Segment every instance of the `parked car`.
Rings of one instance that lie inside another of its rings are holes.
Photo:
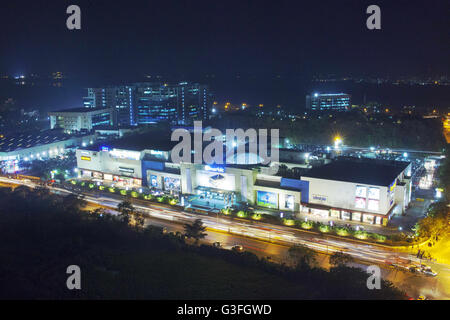
[[[214,242],[213,245],[213,247],[220,248],[221,247],[221,243],[219,242]]]

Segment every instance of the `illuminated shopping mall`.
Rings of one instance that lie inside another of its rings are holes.
[[[331,159],[324,156],[322,164],[314,167],[299,160],[303,156],[294,156],[298,151],[280,149],[280,160],[278,165],[284,165],[290,168],[302,168],[302,174],[297,177],[287,177],[272,174],[271,165],[263,165],[258,161],[245,160],[234,164],[216,165],[185,163],[173,163],[170,158],[173,145],[153,142],[133,137],[128,137],[111,142],[109,145],[93,145],[76,151],[79,178],[115,187],[138,190],[146,188],[182,197],[194,205],[218,209],[242,203],[276,214],[283,212],[308,214],[313,216],[338,220],[357,221],[363,223],[385,225],[394,214],[404,212],[411,199],[411,166],[409,162],[366,159]],[[244,159],[259,159],[250,155]]]

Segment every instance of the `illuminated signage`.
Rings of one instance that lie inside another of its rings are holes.
[[[135,160],[139,160],[140,158],[140,152],[124,150],[116,149],[112,149],[114,150],[109,151],[110,156],[117,158],[128,159]]]
[[[103,146],[101,147],[101,151],[109,152],[107,151],[109,151],[109,147]]]
[[[389,186],[389,191],[392,192],[396,186],[396,184],[397,180],[393,180],[395,181]]]
[[[222,167],[214,167],[209,165],[205,165],[204,169],[208,171],[217,172],[224,173],[224,168]]]
[[[129,173],[134,173],[134,169],[133,168],[129,168],[119,167],[119,171]]]
[[[358,197],[362,197],[365,198],[367,193],[367,188],[363,186],[356,186],[356,191],[355,195]]]
[[[369,210],[378,211],[379,209],[379,201],[377,200],[369,199],[368,202],[368,208]]]
[[[257,191],[257,205],[260,206],[277,209],[278,207],[278,195],[277,193],[262,191]]]
[[[163,151],[151,150],[150,149],[150,154],[153,155],[163,155]]]
[[[312,198],[317,201],[321,202],[325,202],[327,201],[327,197],[322,195],[313,195]]]
[[[366,206],[366,199],[364,198],[360,198],[356,197],[355,200],[355,208],[364,209]]]
[[[379,200],[380,196],[380,189],[378,188],[370,187],[369,189],[368,198],[370,199]]]
[[[81,160],[90,161],[91,161],[91,157],[83,156],[81,156]]]

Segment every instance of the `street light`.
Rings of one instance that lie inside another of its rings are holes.
[[[335,149],[338,149],[342,143],[342,141],[341,137],[337,136],[336,136],[334,140],[334,145]]]

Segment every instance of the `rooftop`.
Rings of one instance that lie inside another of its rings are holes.
[[[89,147],[89,150],[97,151],[101,149],[102,146],[106,146],[110,148],[122,149],[126,150],[135,151],[142,151],[146,149],[162,151],[170,151],[178,142],[176,141],[172,142],[169,135],[163,132],[150,132],[142,134],[135,134],[129,135],[119,139],[94,145]]]
[[[61,141],[67,140],[74,136],[66,134],[59,130],[46,130],[46,131],[34,133],[21,133],[13,135],[8,135],[0,136],[0,152],[11,152],[17,150],[25,149],[33,147],[40,145],[44,145]]]
[[[301,176],[320,179],[333,180],[381,186],[388,186],[397,178],[400,173],[406,169],[406,168],[411,162],[368,159],[356,159],[352,160],[346,159],[339,159],[328,164],[314,168]]]
[[[258,186],[271,188],[282,189],[282,190],[297,191],[297,192],[302,191],[298,188],[297,188],[289,186],[282,186],[280,182],[281,181],[275,181],[261,180],[257,179],[255,182],[255,185]]]
[[[49,112],[50,114],[53,113],[63,113],[61,112],[68,113],[83,113],[94,112],[102,110],[108,110],[111,108],[93,108],[80,107],[76,108],[72,108],[66,109],[56,110]]]

